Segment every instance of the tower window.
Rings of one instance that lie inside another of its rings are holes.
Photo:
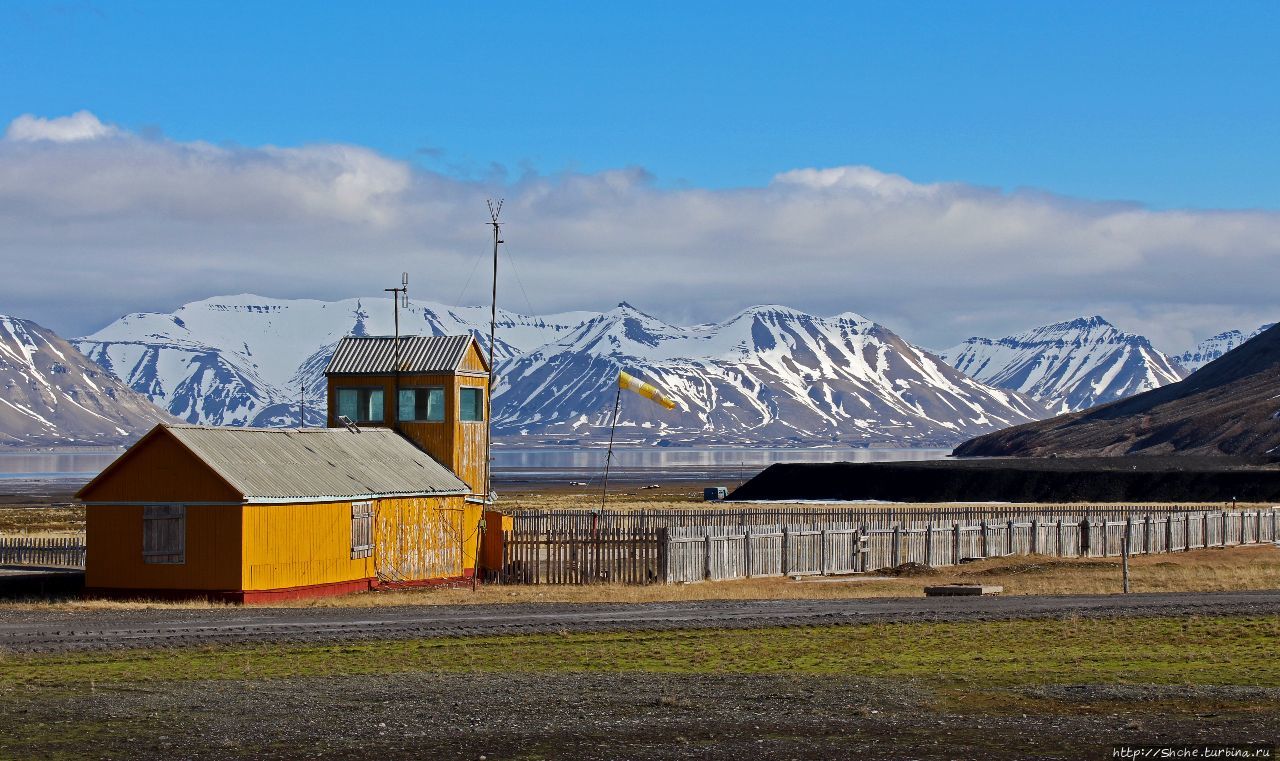
[[[445,420],[445,395],[443,386],[442,387],[422,388],[401,389],[399,393],[398,420],[404,422],[439,422]]]
[[[459,419],[463,421],[484,421],[483,389],[462,387],[460,391]]]
[[[338,388],[337,393],[337,411],[339,416],[344,416],[356,422],[370,423],[383,421],[384,393],[382,388]]]

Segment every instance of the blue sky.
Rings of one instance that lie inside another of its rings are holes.
[[[1135,200],[1157,208],[1276,208],[1280,203],[1280,85],[1280,3],[971,2],[861,3],[353,3],[17,2],[0,8],[0,117],[65,114],[84,109],[131,130],[156,129],[175,139],[262,145],[350,142],[459,177],[487,177],[496,162],[512,177],[530,166],[544,173],[643,166],[663,185],[719,188],[761,185],[776,173],[799,167],[864,164],[921,182],[954,181],[1004,188],[1031,187],[1082,198]]]
[[[1280,3],[1081,2],[677,3],[10,2],[0,4],[0,313],[33,318],[68,336],[93,332],[125,312],[171,310],[188,301],[234,293],[335,299],[376,294],[409,270],[419,298],[475,304],[484,294],[470,276],[487,246],[485,198],[506,196],[506,237],[522,281],[501,283],[506,308],[542,312],[607,308],[624,300],[674,323],[718,320],[753,304],[779,303],[819,314],[857,311],[928,347],[944,347],[973,335],[1000,336],[1075,316],[1100,314],[1172,351],[1226,328],[1251,329],[1280,317],[1275,286],[1280,277]]]

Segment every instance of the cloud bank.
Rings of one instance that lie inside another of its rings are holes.
[[[971,335],[1001,335],[1057,319],[1098,312],[1172,350],[1210,333],[1280,319],[1280,213],[1269,211],[1154,211],[1137,204],[1097,202],[1030,190],[1004,191],[959,183],[923,184],[866,166],[800,168],[778,174],[765,186],[730,189],[667,188],[639,167],[596,173],[525,174],[515,179],[473,180],[440,174],[353,144],[241,147],[133,134],[83,111],[59,119],[25,115],[11,121],[0,144],[0,311],[30,317],[68,334],[87,333],[126,311],[170,310],[182,302],[223,293],[253,292],[282,297],[335,298],[377,293],[410,271],[412,294],[451,303],[486,301],[486,197],[505,197],[506,238],[515,266],[504,257],[499,300],[514,311],[606,308],[623,299],[674,322],[713,321],[749,304],[780,303],[827,315],[852,309],[886,324],[923,346],[943,347]]]

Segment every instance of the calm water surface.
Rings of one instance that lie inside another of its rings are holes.
[[[753,474],[776,462],[871,462],[942,459],[950,453],[945,449],[833,449],[705,448],[646,448],[615,450],[610,468],[621,477],[664,474],[687,478],[724,473]],[[606,451],[598,448],[530,449],[494,447],[494,476],[501,480],[549,480],[572,477],[588,477],[604,469]],[[118,452],[67,453],[33,452],[0,452],[0,479],[20,480],[47,479],[86,481],[100,472],[118,456]]]

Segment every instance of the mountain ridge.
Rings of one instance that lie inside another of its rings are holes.
[[[938,353],[954,367],[984,383],[1024,393],[1047,404],[1058,412],[1077,411],[1174,382],[1186,376],[1187,372],[1169,357],[1155,348],[1146,337],[1122,331],[1098,314],[1041,326],[1000,338],[973,337]]]
[[[0,432],[0,445],[17,447],[46,446],[123,445],[135,440],[154,424],[173,420],[143,397],[131,390],[65,340],[33,321],[0,314]]]

